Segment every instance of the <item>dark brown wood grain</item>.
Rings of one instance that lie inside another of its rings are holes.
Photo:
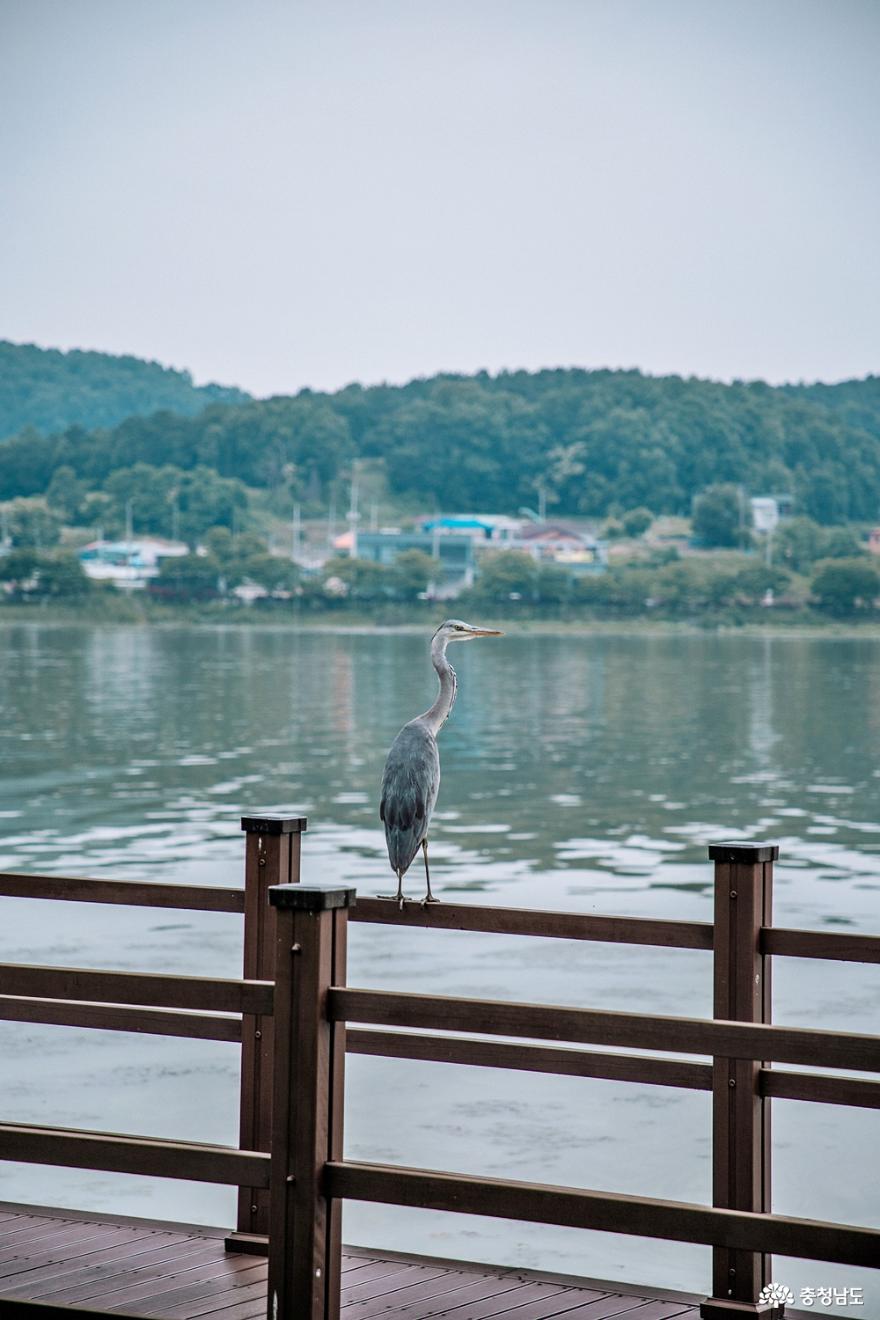
[[[834,932],[801,930],[771,927],[767,925],[761,932],[761,951],[767,954],[880,964],[880,936]]]
[[[715,1019],[767,1025],[771,1019],[770,958],[760,951],[760,930],[772,921],[773,861],[744,849],[745,857],[736,853],[731,861],[722,856],[715,861],[714,908],[715,948],[713,966]],[[770,1212],[770,1104],[759,1087],[761,1064],[757,1059],[727,1056],[719,1049],[713,1061],[712,1141],[713,1201],[714,1207],[766,1214]],[[713,1299],[730,1297],[751,1306],[772,1275],[769,1251],[744,1251],[717,1243],[713,1253]]]
[[[246,817],[242,826],[246,829],[243,958],[243,977],[249,980],[271,981],[274,977],[275,945],[275,914],[269,903],[268,891],[271,886],[298,882],[300,874],[301,832],[284,830],[260,832],[246,827],[255,822]],[[239,1145],[245,1149],[268,1151],[271,1143],[274,1037],[274,1022],[271,1014],[246,1014],[242,1021],[242,1046],[239,1121]],[[241,1187],[238,1198],[237,1228],[242,1234],[268,1234],[269,1196],[267,1188]]]
[[[880,1256],[880,1229],[721,1209],[693,1204],[564,1187],[471,1176],[419,1169],[344,1161],[329,1165],[325,1176],[331,1196],[480,1215],[744,1249],[861,1266],[876,1266]]]
[[[241,914],[244,910],[244,890],[238,887],[229,888],[101,879],[9,873],[0,873],[0,896],[98,903]]]
[[[334,976],[345,976],[345,926],[348,908],[336,905],[341,894],[347,904],[350,892],[328,884],[301,895],[299,886],[278,886],[270,894],[276,909],[276,1002],[268,1292],[270,1311],[280,1316],[298,1316],[302,1320],[338,1320],[341,1241],[339,1229],[340,1206],[329,1201],[324,1182],[324,1171],[331,1152],[342,1151],[344,1037],[327,1016],[327,995]]]
[[[25,998],[0,995],[0,1020],[36,1023],[230,1042],[241,1042],[241,1018],[214,1014],[190,1012],[185,1010],[140,1008],[57,999]]]
[[[245,1152],[232,1148],[79,1130],[8,1124],[0,1124],[0,1151],[5,1160],[94,1169],[235,1185],[251,1180],[255,1186],[268,1186],[270,1157],[265,1153]]]
[[[0,964],[0,994],[7,996],[139,1005],[220,1012],[270,1014],[273,1010],[273,985],[269,982],[149,973],[139,973],[12,964]]]
[[[880,1082],[866,1079],[765,1069],[761,1069],[759,1083],[762,1094],[769,1097],[866,1108],[880,1108]]]
[[[352,921],[414,928],[437,929],[558,938],[708,950],[712,949],[712,925],[703,923],[546,911],[442,902],[431,906],[407,902],[402,909],[394,901],[360,896],[349,917]]]
[[[386,1026],[534,1038],[630,1048],[759,1059],[880,1072],[880,1037],[818,1030],[565,1007],[333,987],[328,997],[330,1016],[336,1020]]]
[[[352,1029],[347,1032],[347,1048],[350,1053],[396,1058],[627,1081],[699,1090],[711,1090],[712,1065],[681,1060],[671,1060],[515,1043],[476,1040],[451,1036],[420,1035],[413,1032]]]

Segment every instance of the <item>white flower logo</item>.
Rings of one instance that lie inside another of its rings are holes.
[[[786,1285],[774,1283],[770,1283],[762,1288],[761,1292],[758,1299],[758,1303],[773,1303],[782,1304],[793,1303],[795,1299],[791,1289]]]

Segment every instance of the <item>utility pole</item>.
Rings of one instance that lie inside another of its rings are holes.
[[[125,535],[128,553],[131,554],[131,545],[133,537],[133,509],[134,499],[130,497],[125,501]]]
[[[352,558],[358,558],[358,548],[357,525],[359,518],[358,508],[359,486],[358,460],[353,460],[352,467],[352,475],[350,495],[350,507],[347,517],[351,533],[351,548],[350,553]]]
[[[292,522],[292,535],[291,558],[292,562],[299,563],[301,528],[301,509],[299,503],[294,503],[293,507]]]
[[[538,487],[538,497],[539,505],[538,510],[539,518],[542,523],[546,521],[546,490],[543,485]]]
[[[328,548],[332,551],[334,547],[334,543],[336,535],[336,503],[335,484],[330,497],[328,509],[328,517],[327,536]]]

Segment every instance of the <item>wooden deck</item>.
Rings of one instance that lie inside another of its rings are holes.
[[[226,1252],[224,1242],[229,1230],[168,1224],[0,1203],[0,1320],[46,1317],[45,1303],[60,1308],[58,1314],[71,1316],[123,1315],[165,1320],[263,1320],[266,1314],[266,1259],[262,1256]],[[449,1316],[450,1320],[552,1320],[612,1320],[698,1320],[698,1299],[680,1294],[536,1273],[355,1248],[344,1248],[342,1306],[346,1320],[424,1320]]]

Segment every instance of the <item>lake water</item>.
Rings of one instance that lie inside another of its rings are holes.
[[[777,924],[877,933],[880,922],[880,641],[720,636],[538,636],[515,632],[452,650],[460,696],[441,738],[443,780],[431,835],[435,893],[450,900],[478,894],[483,903],[711,921],[710,841],[741,836],[779,842],[775,911]],[[12,624],[0,628],[0,869],[234,885],[242,882],[240,815],[268,809],[308,815],[303,878],[346,880],[368,894],[392,885],[376,808],[385,750],[400,725],[430,704],[436,684],[422,635],[222,628],[59,627]],[[710,1102],[707,1093],[351,1056],[348,1066],[347,1156],[705,1202],[710,1202]],[[230,1045],[0,1023],[0,1113],[6,1119],[236,1143],[238,1050]],[[709,954],[355,926],[349,984],[711,1017]],[[709,1285],[709,1249],[485,1219],[347,1205],[344,1236],[353,1243],[699,1290]],[[225,975],[240,975],[240,917],[0,899],[0,960]],[[880,1225],[877,1171],[864,1156],[878,1146],[878,1113],[774,1101],[774,1208],[782,1213]],[[213,1187],[0,1163],[0,1198],[212,1223],[232,1223],[234,1193]],[[780,1024],[877,1030],[877,968],[780,958],[774,965],[774,1014]],[[794,1288],[832,1283],[866,1287],[867,1314],[880,1314],[877,1278],[822,1264],[777,1260],[774,1276]],[[424,892],[417,865],[408,880],[414,896]]]

